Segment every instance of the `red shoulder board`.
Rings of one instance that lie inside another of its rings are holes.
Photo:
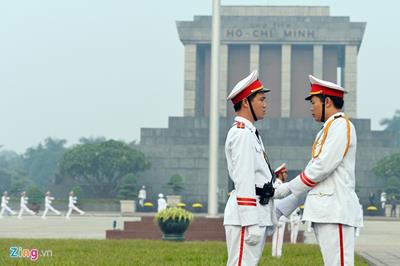
[[[244,129],[245,128],[245,124],[242,122],[240,122],[236,121],[235,124],[236,122],[236,127],[239,128]]]

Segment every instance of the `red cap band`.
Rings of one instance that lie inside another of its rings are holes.
[[[275,172],[275,174],[278,174],[282,172],[287,172],[287,168],[285,167],[282,168]]]
[[[261,82],[257,79],[232,99],[232,101],[234,105],[247,97],[255,92],[260,90],[263,89],[263,86]]]
[[[330,96],[334,96],[338,97],[343,98],[345,92],[329,88],[316,84],[311,84],[311,90],[310,95],[316,95],[321,94]]]

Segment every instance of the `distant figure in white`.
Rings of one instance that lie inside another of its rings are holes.
[[[75,205],[77,202],[77,197],[75,196],[73,191],[70,191],[69,196],[69,202],[68,207],[69,209],[66,215],[66,219],[70,219],[70,216],[72,212],[73,209],[82,215],[85,213],[85,212],[81,210],[77,207]]]
[[[297,207],[290,216],[290,227],[291,231],[290,240],[292,244],[296,244],[298,235],[299,227],[301,219],[301,211],[299,207]]]
[[[381,195],[380,193],[380,197],[381,205],[382,209],[385,209],[386,201],[387,201],[387,197],[386,192],[382,191]]]
[[[272,256],[280,258],[282,255],[282,248],[284,239],[284,235],[287,218],[283,215],[279,218],[279,219],[274,232],[272,239]]]
[[[51,204],[54,199],[55,198],[51,196],[51,192],[49,191],[47,191],[45,195],[45,209],[42,216],[42,219],[46,219],[46,215],[49,210],[57,214],[57,215],[61,215],[62,214],[51,205]]]
[[[12,209],[8,207],[8,202],[10,198],[9,196],[8,198],[8,193],[9,192],[5,191],[1,199],[1,204],[0,219],[3,218],[3,215],[6,210],[9,214],[14,215],[17,213],[12,210]]]
[[[272,237],[272,256],[275,257],[280,258],[282,255],[282,250],[284,238],[284,235],[287,219],[286,217],[282,215],[279,219]],[[279,167],[275,169],[274,173],[276,177],[276,179],[274,185],[275,188],[279,186],[285,182],[287,180],[288,176],[288,170],[285,163],[284,163],[279,166]],[[276,200],[277,203],[280,200]]]
[[[159,197],[158,202],[158,212],[160,212],[166,209],[167,207],[167,203],[165,199],[163,194],[161,193],[157,196]]]
[[[35,215],[35,212],[29,209],[26,204],[28,203],[28,197],[26,197],[26,193],[24,190],[21,194],[20,203],[20,210],[18,215],[18,219],[22,219],[22,215],[24,211],[25,211],[32,215]]]
[[[143,185],[141,189],[139,191],[138,196],[139,200],[139,204],[142,208],[144,206],[144,202],[147,196],[146,189],[145,191],[145,186]]]

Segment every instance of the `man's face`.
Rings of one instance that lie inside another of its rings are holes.
[[[287,180],[288,176],[288,172],[286,171],[281,171],[277,176],[277,178],[281,180],[283,182],[285,182]]]
[[[266,97],[264,92],[259,92],[261,93],[257,93],[255,97],[253,98],[252,103],[253,108],[256,115],[259,120],[263,119],[265,116],[267,110]]]
[[[319,122],[321,121],[322,113],[322,102],[320,98],[316,96],[313,96],[310,100],[311,106],[310,110],[315,121]]]

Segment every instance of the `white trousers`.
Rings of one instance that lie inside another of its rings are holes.
[[[144,202],[145,198],[139,198],[139,204],[142,208],[144,206]]]
[[[230,225],[226,225],[225,228],[227,249],[228,253],[228,257],[227,266],[253,266],[257,265],[261,257],[267,235],[266,232],[266,227],[261,227],[263,234],[260,241],[257,245],[252,246],[247,244],[245,240],[248,233],[245,227]]]
[[[282,255],[282,248],[284,239],[284,235],[286,223],[278,227],[279,226],[277,226],[272,238],[272,256],[275,257],[281,257]]]
[[[31,210],[25,205],[21,205],[20,212],[19,210],[18,218],[21,218],[24,211],[25,211],[32,215],[36,215],[34,214],[36,213]]]
[[[354,266],[354,256],[355,234],[355,228],[350,226],[339,224],[333,224],[313,223],[313,227],[315,235],[320,247],[324,262],[324,266]]]
[[[46,204],[45,207],[45,209],[42,216],[44,218],[49,210],[57,214],[58,215],[62,214],[61,213],[49,204]]]
[[[0,217],[3,217],[4,212],[6,211],[11,214],[14,215],[17,213],[12,210],[7,206],[2,206],[1,209],[0,213]]]
[[[69,209],[66,215],[66,218],[69,219],[72,212],[72,210],[74,210],[81,214],[82,216],[84,213],[84,212],[74,205],[70,206],[69,205]]]
[[[299,227],[299,222],[295,222],[297,223],[291,223],[291,233],[290,237],[291,241],[292,244],[296,244],[298,235]]]

